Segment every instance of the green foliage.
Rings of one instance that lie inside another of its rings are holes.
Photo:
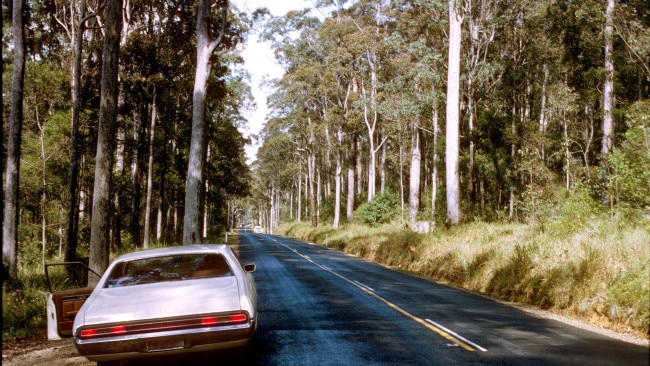
[[[599,204],[594,198],[591,191],[585,186],[579,185],[571,192],[567,192],[567,197],[561,202],[555,218],[548,224],[548,230],[555,235],[562,236],[571,234],[580,229],[589,222],[589,220],[600,212]]]
[[[399,213],[399,209],[397,197],[391,191],[384,191],[386,192],[375,195],[371,201],[365,204],[361,205],[358,209],[361,221],[361,222],[372,226],[388,222],[394,218]]]
[[[628,130],[624,135],[624,140],[619,147],[614,149],[609,158],[611,173],[608,187],[610,194],[616,201],[632,208],[643,209],[650,206],[650,100],[646,100],[635,103],[628,112],[627,119]]]
[[[45,329],[47,324],[45,316],[46,302],[46,295],[44,273],[41,266],[36,266],[32,267],[19,269],[19,278],[4,283],[2,291],[2,306],[3,318],[2,331],[3,339],[17,337],[26,337],[42,333]]]
[[[325,222],[329,222],[334,219],[335,203],[335,196],[331,195],[321,200],[319,211],[319,219]],[[345,212],[343,207],[341,210]]]

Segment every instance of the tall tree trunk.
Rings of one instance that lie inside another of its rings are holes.
[[[431,180],[432,178],[431,188],[432,192],[431,197],[431,219],[432,223],[435,223],[436,204],[437,200],[438,186],[438,164],[439,160],[438,149],[438,138],[440,131],[439,125],[438,110],[437,102],[434,102],[432,109],[433,138],[433,152],[432,167]]]
[[[380,193],[384,193],[386,189],[386,171],[387,149],[387,144],[383,143],[381,148],[380,165]],[[382,133],[383,135],[383,130]]]
[[[149,136],[150,134],[149,143],[147,179],[147,186],[145,210],[144,230],[143,247],[145,249],[149,248],[149,243],[151,220],[152,202],[153,180],[154,143],[155,135],[156,113],[156,87],[154,84],[153,99],[151,107],[151,118]]]
[[[145,154],[142,152],[143,144],[142,139],[144,127],[143,116],[137,108],[133,115],[133,137],[134,147],[132,150],[131,173],[130,177],[131,193],[129,220],[129,225],[128,229],[133,243],[138,247],[142,244],[141,216],[143,171],[142,170],[142,160]],[[114,237],[115,248],[121,247],[121,241],[116,241]],[[114,236],[122,235],[115,231]],[[121,196],[118,191],[115,196]],[[122,215],[116,218],[117,222]]]
[[[613,92],[614,82],[613,47],[613,15],[615,4],[615,0],[607,0],[605,36],[605,82],[603,92],[603,139],[601,152],[606,159],[611,151],[613,144],[613,102],[614,96]]]
[[[115,148],[115,127],[117,119],[118,80],[119,50],[119,41],[122,19],[121,15],[122,7],[122,0],[107,0],[105,8],[105,35],[103,45],[103,56],[99,121],[93,199],[89,263],[91,269],[100,274],[108,267],[110,247],[111,189],[113,157]],[[90,287],[95,285],[99,279],[93,276],[88,279]]]
[[[446,158],[447,218],[446,223],[449,225],[457,225],[460,221],[461,212],[460,207],[459,151],[459,91],[460,69],[461,32],[462,16],[460,13],[460,7],[456,0],[449,0],[449,44],[448,73],[446,119]]]
[[[316,196],[315,177],[316,162],[314,150],[315,142],[314,126],[312,124],[311,118],[307,117],[308,122],[309,134],[307,163],[308,165],[308,178],[309,186],[308,190],[309,194],[310,207],[311,227],[317,227],[318,221],[318,216]]]
[[[17,252],[18,247],[17,238],[19,207],[19,181],[23,112],[25,59],[24,26],[23,10],[24,0],[13,0],[12,17],[13,47],[13,59],[10,121],[8,137],[6,174],[3,221],[3,268],[2,279],[15,279],[17,275]]]
[[[351,222],[353,218],[354,205],[355,191],[355,178],[356,148],[355,150],[356,143],[355,139],[351,137],[350,142],[350,148],[347,165],[348,178],[347,181],[347,195],[346,216],[348,221]]]
[[[45,261],[47,245],[47,214],[46,216],[47,208],[47,158],[45,150],[45,120],[41,124],[38,108],[36,108],[36,124],[39,130],[39,135],[41,167],[41,184],[42,182],[41,191],[42,189],[41,198],[41,225],[42,223],[41,232],[42,256],[42,265],[45,269]]]
[[[613,14],[616,0],[607,0],[606,17],[606,23],[604,35],[605,80],[603,90],[603,136],[601,152],[604,170],[604,179],[608,179],[609,174],[608,169],[608,164],[607,160],[613,147],[614,129],[613,109],[614,101],[614,78],[613,49]],[[605,191],[602,195],[604,202],[607,202],[607,194]]]
[[[299,169],[297,182],[298,186],[297,199],[297,221],[301,223],[302,211],[302,164],[299,164]]]
[[[514,217],[514,208],[515,194],[514,189],[515,181],[514,183],[514,177],[512,177],[509,186],[509,210],[508,217],[511,221]],[[516,111],[515,103],[513,101],[513,105],[511,109],[511,135],[515,137],[516,129],[516,125],[515,121]],[[512,161],[515,161],[516,146],[514,140],[511,144],[510,155]]]
[[[67,176],[67,185],[69,208],[68,206],[66,221],[66,239],[64,249],[64,261],[73,261],[77,259],[78,234],[78,220],[79,186],[78,182],[80,159],[80,137],[79,126],[81,77],[81,68],[83,37],[85,26],[86,0],[78,1],[78,14],[77,27],[73,30],[72,34],[74,38],[73,59],[73,64],[71,72],[71,129],[69,159],[70,163]]]
[[[269,200],[268,221],[268,225],[266,226],[269,233],[274,225],[274,221],[275,201],[274,197],[275,195],[275,187],[272,185],[269,190],[269,195],[268,200]]]
[[[400,216],[403,223],[405,218],[404,214],[405,210],[404,177],[403,170],[404,172],[404,148],[403,144],[400,144],[399,149],[399,188],[400,210]]]
[[[362,148],[362,144],[361,140],[357,134],[355,137],[356,146],[355,153],[356,151],[355,157],[356,171],[357,179],[356,177],[357,185],[356,190],[358,195],[361,195],[363,192],[362,188],[363,184],[363,174],[362,153],[361,155]]]
[[[417,220],[417,213],[419,206],[420,173],[421,167],[420,138],[419,120],[416,118],[412,124],[411,133],[411,161],[409,183],[409,222],[412,228],[415,224]]]
[[[563,132],[564,141],[563,141],[565,160],[565,187],[568,191],[570,188],[570,182],[571,160],[571,154],[569,149],[570,143],[568,133],[568,122],[566,116],[566,112],[562,112],[563,114],[562,120]]]
[[[8,278],[8,268],[4,264],[4,259],[3,264],[0,275],[0,286],[3,286],[5,279]],[[4,172],[4,166],[5,156],[3,148],[1,153],[0,151],[0,172]],[[0,141],[4,141],[4,123],[0,123]],[[0,58],[0,70],[4,75],[4,58]],[[0,199],[4,204],[5,200],[4,189],[0,189]],[[0,116],[4,116],[4,103],[0,103]],[[0,222],[4,222],[4,207],[0,212]],[[4,20],[4,7],[0,7],[0,14]],[[0,244],[3,249],[3,259],[4,257],[4,231],[3,234],[3,240]]]
[[[343,141],[343,133],[339,127],[337,134],[336,156],[335,177],[335,194],[334,217],[333,228],[338,228],[340,219],[341,204],[342,186],[342,180],[341,176],[342,170],[342,156],[341,149]]]
[[[203,171],[205,146],[205,138],[207,81],[211,72],[210,58],[217,47],[221,42],[225,29],[228,1],[222,7],[221,31],[215,40],[211,34],[212,19],[210,13],[212,2],[208,0],[199,0],[197,16],[196,34],[197,46],[197,61],[193,95],[192,129],[186,187],[184,220],[183,225],[183,244],[187,245],[202,242],[200,226],[200,198],[203,185]]]
[[[294,201],[295,181],[295,177],[293,177],[292,180],[292,185],[290,190],[290,194],[289,205],[290,205],[289,210],[290,221],[293,221],[294,215],[293,211],[294,207]]]

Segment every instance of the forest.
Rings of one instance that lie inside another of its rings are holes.
[[[310,8],[273,17],[266,9],[242,11],[234,2],[198,0],[3,0],[3,125],[3,278],[28,277],[27,268],[41,268],[49,259],[92,259],[95,239],[103,242],[106,255],[156,245],[173,245],[215,238],[241,224],[259,224],[271,232],[283,223],[303,222],[312,227],[344,228],[347,223],[374,228],[390,222],[410,232],[427,233],[472,224],[533,224],[536,232],[570,233],[595,218],[650,233],[650,4],[645,0],[542,0],[316,0]],[[284,75],[267,81],[269,114],[259,136],[247,133],[247,115],[255,108],[250,78],[241,55],[252,32],[270,44]],[[110,90],[106,70],[114,64],[114,109],[106,106],[104,90]],[[243,149],[257,141],[260,146],[255,161],[249,166]],[[203,105],[196,101],[200,67],[204,72]],[[635,254],[648,258],[648,244]],[[205,44],[212,47],[206,57],[199,52]],[[639,322],[648,326],[648,311]],[[647,260],[638,273],[648,273]]]
[[[411,226],[424,220],[437,225],[479,220],[528,222],[547,219],[548,208],[577,189],[587,189],[593,198],[613,213],[638,211],[647,213],[650,202],[648,154],[649,40],[650,8],[646,1],[459,1],[420,1],[378,1],[326,2],[332,10],[326,17],[312,16],[308,9],[269,21],[264,34],[286,72],[282,78],[273,82],[274,92],[268,99],[272,110],[264,129],[256,167],[259,190],[267,192],[268,227],[289,218],[311,221],[313,226],[323,219],[337,227],[340,221],[351,220],[359,205],[372,201],[376,194],[388,194],[398,201],[404,221]],[[452,43],[456,43],[455,90],[452,94]],[[453,40],[450,20],[455,18],[459,32]]]
[[[195,1],[117,1],[120,16],[116,40],[119,49],[118,88],[115,117],[108,141],[100,141],[103,97],[102,61],[107,57],[104,41],[107,33],[106,3],[85,1],[25,1],[23,8],[25,59],[20,154],[19,200],[16,241],[19,261],[24,266],[39,264],[52,256],[61,255],[68,260],[89,257],[91,250],[91,223],[107,222],[110,251],[147,247],[150,242],[179,243],[182,237],[193,115],[193,93],[197,55],[196,37],[197,5]],[[223,29],[219,50],[212,55],[203,120],[208,121],[201,150],[204,157],[200,208],[203,231],[200,237],[223,232],[239,206],[236,200],[247,195],[251,173],[245,162],[244,148],[250,139],[240,131],[245,129],[244,112],[252,107],[250,87],[240,51],[251,23],[248,16],[222,2],[221,7],[228,18],[221,22],[221,11],[215,11],[216,33]],[[92,220],[97,180],[96,159],[103,150],[111,156],[108,219]],[[3,85],[11,85],[15,54],[11,11],[4,11]],[[12,93],[3,94],[3,131],[10,131],[4,142],[3,161],[12,161],[10,118]],[[5,213],[10,199],[9,179],[5,179]],[[13,9],[8,1],[2,9]],[[9,243],[5,234],[3,248]]]

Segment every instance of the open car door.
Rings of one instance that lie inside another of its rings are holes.
[[[75,316],[92,291],[93,287],[87,287],[88,279],[88,275],[100,277],[96,272],[90,269],[87,265],[82,262],[65,262],[61,263],[45,264],[45,272],[48,289],[47,308],[47,326],[48,340],[57,340],[72,337],[72,329]]]

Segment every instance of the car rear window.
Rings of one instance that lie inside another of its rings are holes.
[[[225,258],[220,254],[211,253],[209,254],[197,254],[166,256],[148,258],[118,263],[113,269],[108,278],[104,287],[108,288],[128,286],[169,281],[186,280],[211,277],[229,276],[233,274]]]

